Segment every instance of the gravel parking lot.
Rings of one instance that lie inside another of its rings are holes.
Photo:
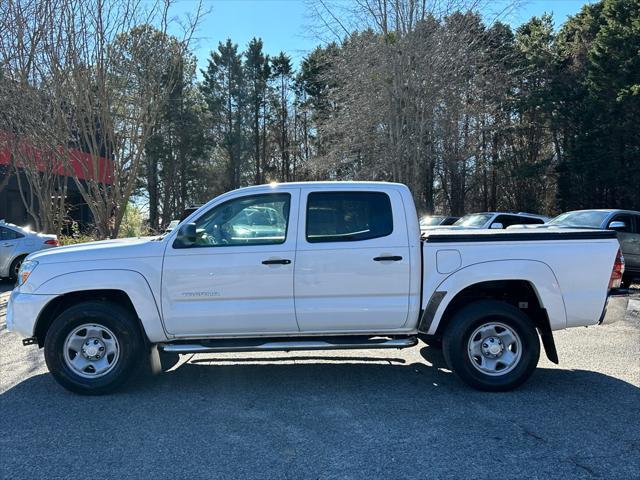
[[[530,381],[517,391],[497,395],[471,391],[444,368],[440,353],[423,345],[402,351],[356,351],[185,356],[177,369],[155,378],[139,378],[118,394],[102,397],[80,397],[64,391],[49,375],[38,347],[22,347],[19,337],[6,331],[4,316],[10,284],[0,284],[0,346],[0,478],[150,478],[154,476],[189,478],[365,478],[640,478],[640,299],[632,301],[626,321],[607,326],[575,329],[556,333],[561,365],[556,367],[544,358]]]

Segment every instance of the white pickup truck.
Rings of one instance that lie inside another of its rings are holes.
[[[552,330],[606,323],[625,314],[628,297],[618,289],[624,266],[615,232],[583,230],[438,231],[421,240],[417,214],[409,189],[402,184],[364,182],[321,182],[266,185],[244,188],[218,196],[185,219],[176,229],[160,237],[103,241],[32,253],[22,265],[16,289],[11,293],[7,315],[7,328],[26,337],[22,343],[43,346],[47,366],[57,381],[71,391],[88,394],[105,393],[122,384],[137,366],[150,360],[155,371],[169,367],[181,353],[412,347],[421,339],[441,349],[450,368],[471,387],[492,391],[512,389],[530,377],[539,360],[540,338],[550,361],[558,362]]]

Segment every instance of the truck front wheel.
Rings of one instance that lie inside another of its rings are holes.
[[[54,321],[45,338],[44,350],[46,363],[55,380],[65,388],[78,394],[96,395],[110,392],[122,385],[141,362],[144,345],[141,333],[131,312],[126,309],[112,303],[96,301],[89,301],[74,305],[62,312]]]
[[[537,366],[540,352],[539,339],[532,321],[519,309],[507,303],[490,300],[483,300],[467,305],[454,315],[443,336],[443,354],[448,365],[462,380],[474,388],[486,391],[505,391],[513,389],[527,380]]]

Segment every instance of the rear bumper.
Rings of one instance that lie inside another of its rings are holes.
[[[629,291],[625,289],[616,289],[609,292],[605,306],[598,324],[609,324],[625,318],[629,300]]]

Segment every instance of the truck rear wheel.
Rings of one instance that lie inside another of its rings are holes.
[[[479,390],[490,391],[506,391],[515,388],[528,379],[536,367],[539,359],[540,349],[539,340],[533,322],[519,309],[507,303],[490,300],[483,300],[467,305],[454,315],[443,337],[443,354],[448,365],[465,383]]]
[[[97,395],[111,392],[125,382],[136,368],[140,365],[144,346],[141,333],[131,312],[117,305],[107,302],[89,301],[72,306],[60,314],[54,321],[46,335],[44,349],[46,363],[55,380],[66,389],[79,394]]]

